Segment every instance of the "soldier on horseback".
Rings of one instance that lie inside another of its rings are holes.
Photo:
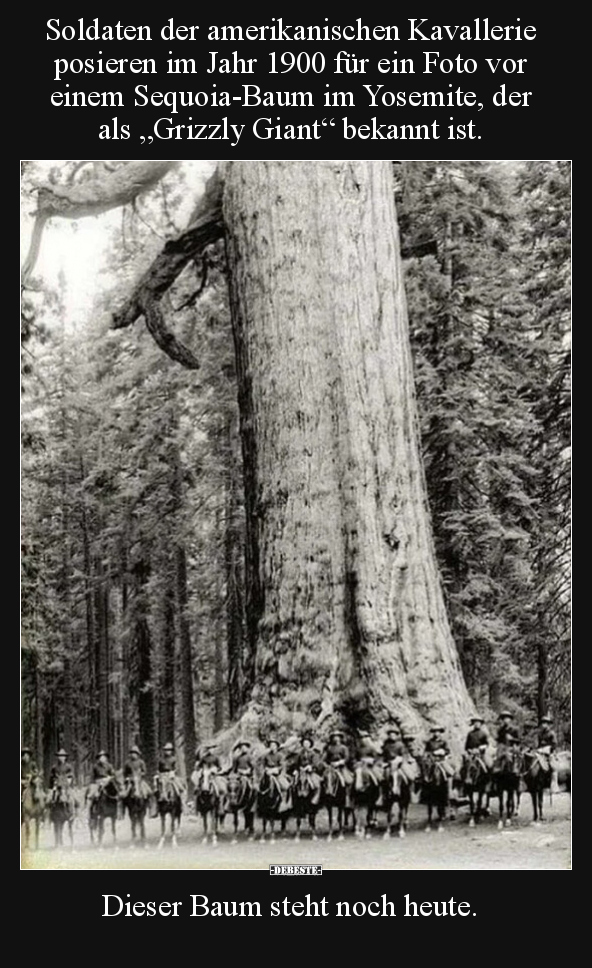
[[[24,746],[21,751],[21,790],[23,791],[26,785],[30,782],[33,777],[38,775],[38,769],[36,763],[33,759],[31,748]]]
[[[173,743],[169,742],[163,746],[158,763],[158,774],[156,778],[156,782],[157,786],[162,785],[161,778],[169,782],[174,792],[181,797],[185,791],[183,783],[176,773],[177,766]]]
[[[548,775],[548,781],[552,787],[557,788],[556,772],[553,768],[552,756],[555,752],[557,747],[557,739],[556,734],[552,726],[552,719],[550,715],[546,715],[541,718],[539,727],[537,740],[538,744],[537,750],[543,769]]]
[[[52,799],[55,799],[58,786],[71,787],[74,781],[74,776],[72,764],[68,762],[68,753],[62,747],[56,755],[56,760],[53,765],[50,772],[49,786],[52,793]]]
[[[99,797],[101,790],[109,779],[115,777],[115,770],[109,760],[105,751],[100,749],[92,769],[91,778],[91,782],[88,789],[87,798],[90,801],[95,800]]]
[[[448,778],[449,796],[452,796],[452,780],[455,772],[454,767],[450,759],[450,748],[444,737],[445,729],[441,726],[432,726],[430,729],[430,736],[425,745],[425,752],[426,756],[441,762],[442,767]]]
[[[321,765],[319,755],[313,744],[313,738],[308,734],[303,734],[301,738],[301,748],[297,753],[292,763],[292,772],[295,779],[301,771],[306,774],[308,784],[312,792],[311,800],[311,804],[316,806],[320,802],[321,784]]]
[[[284,756],[280,750],[279,743],[275,737],[268,740],[269,747],[266,753],[264,753],[261,759],[261,766],[264,773],[273,778],[281,794],[282,800],[280,807],[280,811],[285,810],[290,806],[289,801],[289,792],[291,788],[291,782],[285,770]]]
[[[509,711],[504,711],[499,714],[498,721],[499,725],[496,737],[496,742],[498,746],[505,746],[520,741],[519,730],[513,721],[514,717]]]
[[[226,785],[225,780],[222,775],[223,771],[221,759],[218,752],[218,748],[215,744],[211,743],[206,745],[196,760],[193,772],[191,778],[196,790],[202,789],[211,781],[215,790],[219,795],[223,795],[226,791]]]
[[[466,736],[461,773],[461,778],[463,782],[466,780],[468,768],[472,757],[479,757],[488,773],[493,768],[493,756],[490,746],[491,742],[491,738],[488,731],[485,727],[483,717],[477,715],[470,718],[470,728]]]
[[[236,743],[233,749],[232,766],[231,771],[241,776],[246,777],[252,780],[254,769],[254,765],[251,753],[249,752],[251,748],[251,742],[243,740]]]
[[[148,798],[152,792],[150,787],[146,779],[147,771],[146,765],[138,745],[133,745],[129,752],[128,758],[125,764],[123,773],[129,792],[140,798]]]
[[[353,775],[349,767],[350,753],[348,746],[344,743],[344,734],[342,730],[338,729],[334,729],[329,735],[329,742],[325,748],[324,755],[324,759],[325,765],[335,771],[342,786],[348,786],[352,784],[353,780]]]

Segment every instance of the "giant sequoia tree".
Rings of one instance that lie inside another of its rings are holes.
[[[225,236],[237,366],[246,513],[246,600],[248,648],[245,705],[233,730],[257,731],[263,722],[288,725],[378,722],[395,713],[417,728],[439,719],[458,737],[471,708],[447,620],[435,561],[418,439],[414,389],[390,166],[387,161],[235,161],[214,176],[186,231],[164,248],[115,318],[118,329],[142,317],[162,349],[186,366],[199,367],[199,346],[186,347],[168,326],[163,299],[189,261],[218,237]],[[70,192],[62,185],[56,201],[48,185],[40,197],[39,224],[56,214],[74,218],[91,213],[96,189],[96,212],[109,208],[108,188],[91,180]],[[109,174],[115,206],[122,196],[119,177],[134,185],[132,165],[140,165],[144,189],[152,184],[145,162],[132,163]],[[26,262],[29,275],[35,254]]]

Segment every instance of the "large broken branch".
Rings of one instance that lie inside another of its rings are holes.
[[[24,286],[32,273],[38,256],[43,228],[48,219],[55,217],[74,219],[100,214],[132,202],[140,195],[154,187],[179,162],[174,160],[160,161],[138,160],[119,165],[112,171],[102,166],[99,177],[91,178],[83,182],[60,185],[47,183],[39,186],[36,218],[29,250],[23,266],[22,281]]]
[[[133,293],[124,306],[113,317],[113,328],[117,329],[127,327],[133,323],[142,315],[146,315],[146,307],[154,300],[160,300],[169,289],[190,260],[199,255],[207,246],[223,236],[222,193],[223,181],[216,170],[207,183],[205,191],[197,206],[187,229],[175,239],[168,241],[147,271],[138,282]]]

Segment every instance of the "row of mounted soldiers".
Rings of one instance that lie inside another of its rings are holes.
[[[317,785],[320,793],[321,776],[326,766],[331,766],[348,786],[353,780],[352,770],[356,762],[363,762],[367,771],[377,770],[376,780],[382,765],[400,759],[410,764],[417,763],[417,773],[424,755],[435,756],[442,762],[451,779],[456,772],[443,726],[431,726],[429,738],[420,751],[415,734],[401,726],[400,721],[392,721],[382,742],[374,740],[367,730],[358,730],[354,743],[347,743],[342,729],[334,729],[329,735],[329,742],[322,746],[309,731],[282,744],[275,738],[268,739],[266,750],[255,758],[249,740],[240,740],[235,744],[230,761],[225,763],[215,742],[206,744],[198,755],[191,778],[196,787],[203,770],[224,776],[232,773],[251,778],[258,774],[267,773],[276,777],[279,788],[287,791],[290,784],[289,776],[297,770],[308,769],[313,786]],[[499,716],[495,741],[485,726],[484,718],[478,715],[472,717],[465,742],[461,778],[472,752],[479,750],[489,769],[495,771],[497,751],[524,743],[511,713],[504,710]],[[146,764],[138,745],[133,745],[123,768],[123,779],[134,784],[139,793],[149,796],[151,792]],[[536,737],[526,745],[536,748],[550,775],[552,770],[552,756],[557,747],[557,740],[550,716],[543,716]],[[88,800],[99,793],[101,783],[117,773],[105,751],[100,749],[92,769]],[[50,772],[49,783],[50,792],[59,783],[74,783],[74,771],[66,750],[60,748]],[[158,762],[158,773],[172,776],[180,794],[185,792],[184,782],[177,774],[177,764],[173,743],[168,743],[163,746]],[[21,761],[21,780],[24,784],[39,773],[30,749],[23,746]]]

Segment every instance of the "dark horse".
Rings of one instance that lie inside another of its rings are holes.
[[[334,831],[333,822],[333,810],[336,811],[338,835],[340,839],[344,839],[344,830],[348,813],[351,812],[351,789],[352,783],[346,780],[336,767],[328,763],[323,777],[322,788],[322,800],[328,811],[329,831],[327,838],[330,842]]]
[[[494,770],[494,791],[499,800],[499,813],[498,828],[501,829],[510,824],[512,819],[518,815],[520,800],[520,782],[523,765],[523,756],[518,746],[505,746],[498,750]]]
[[[254,831],[254,816],[257,799],[257,792],[251,777],[240,773],[233,773],[228,777],[227,786],[227,810],[233,815],[233,843],[237,842],[239,816],[242,812],[244,819],[244,829],[249,839],[253,839]]]
[[[211,832],[211,841],[214,846],[217,842],[218,827],[223,821],[226,811],[227,784],[225,778],[207,768],[203,768],[193,773],[192,779],[195,787],[195,803],[196,813],[201,814],[204,831],[202,843],[206,843]]]
[[[391,835],[393,826],[393,813],[395,804],[398,804],[398,819],[397,830],[400,838],[405,837],[408,819],[408,814],[413,786],[419,775],[418,766],[414,759],[404,760],[399,759],[388,763],[385,768],[383,783],[383,801],[387,816],[386,830],[384,834],[384,839],[389,839]]]
[[[543,791],[551,786],[551,772],[546,755],[538,750],[529,750],[524,752],[523,767],[523,775],[526,787],[531,797],[533,810],[533,822],[536,823],[543,820]]]
[[[55,847],[63,845],[63,831],[64,825],[68,825],[70,845],[73,846],[73,825],[76,813],[77,803],[75,795],[70,782],[67,778],[58,778],[54,781],[54,785],[49,795],[48,807],[50,820],[54,828]]]
[[[142,845],[145,845],[145,820],[150,799],[152,794],[147,784],[139,777],[130,776],[125,779],[122,801],[124,808],[127,808],[131,825],[132,847],[136,839],[138,832]]]
[[[95,833],[100,847],[102,846],[105,828],[105,820],[110,820],[113,843],[116,844],[116,823],[118,815],[121,791],[119,783],[115,776],[108,776],[97,781],[88,788],[87,799],[89,807],[89,827],[91,843],[95,844]]]
[[[464,771],[463,784],[464,792],[469,801],[469,826],[473,827],[486,813],[482,802],[488,793],[491,779],[491,771],[484,758],[482,751],[477,748],[468,751]]]
[[[177,848],[177,831],[180,824],[182,812],[182,785],[180,779],[170,772],[158,773],[155,779],[157,809],[161,823],[161,834],[158,846],[160,849],[164,846],[166,835],[166,816],[170,816],[170,827],[172,846]]]
[[[442,832],[449,802],[449,776],[443,758],[433,754],[427,754],[422,763],[422,801],[426,804],[428,813],[427,831],[432,830],[432,820],[434,811],[436,811],[438,822],[438,831]]]
[[[46,805],[46,796],[43,787],[42,778],[37,774],[23,782],[21,802],[21,823],[24,827],[24,844],[25,848],[29,847],[31,821],[34,823],[35,835],[35,849],[39,848],[39,832],[41,823],[44,817]]]
[[[319,775],[313,771],[311,765],[299,768],[294,776],[292,789],[293,811],[296,821],[296,827],[295,840],[299,840],[302,820],[307,818],[313,840],[317,840],[316,831],[316,818],[320,805],[321,783]]]
[[[281,825],[281,832],[284,833],[288,819],[287,802],[280,785],[278,776],[273,774],[266,770],[261,778],[258,788],[257,801],[257,812],[262,821],[262,832],[260,840],[264,843],[268,822],[270,826],[270,838],[273,843],[275,839],[275,822],[279,821]]]
[[[382,776],[377,766],[361,762],[356,764],[354,771],[353,798],[356,836],[370,838],[372,828],[376,826],[376,816],[378,807],[382,801]],[[365,824],[361,819],[362,812],[365,811]]]

